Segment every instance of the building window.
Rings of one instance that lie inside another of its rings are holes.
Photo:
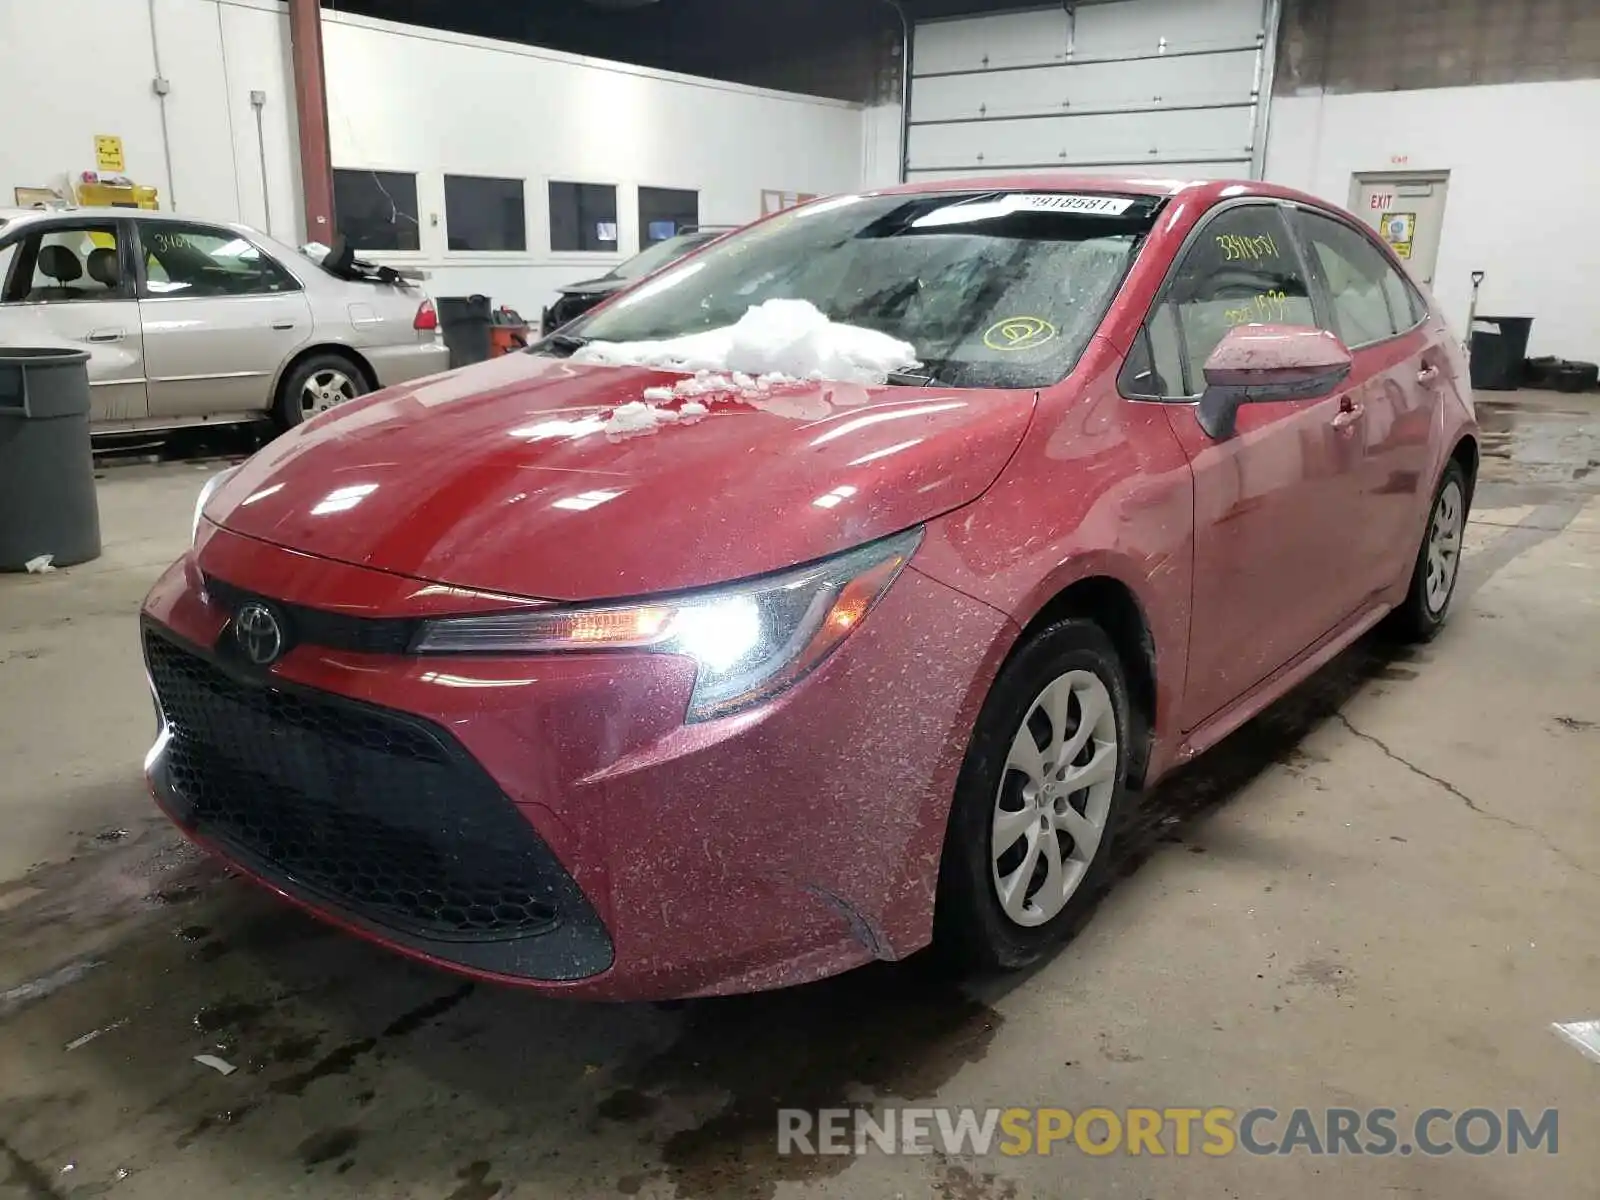
[[[552,181],[549,185],[551,251],[586,251],[615,252],[618,248],[618,217],[616,187],[607,185]]]
[[[678,234],[699,227],[698,195],[697,191],[646,187],[639,187],[639,225],[641,245],[646,246],[672,238]]]
[[[444,181],[448,248],[453,251],[526,251],[524,186],[522,180],[446,175]]]
[[[418,251],[420,247],[416,175],[409,173],[363,170],[337,169],[333,172],[335,219],[337,229],[354,249],[370,251]]]

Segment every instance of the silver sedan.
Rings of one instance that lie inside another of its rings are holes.
[[[361,393],[448,369],[433,302],[412,282],[386,270],[382,278],[332,269],[252,228],[156,212],[82,208],[61,210],[0,209],[0,345],[76,345],[91,351],[92,432],[104,434],[273,417],[284,428]]]

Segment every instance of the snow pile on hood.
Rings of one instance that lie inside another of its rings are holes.
[[[593,342],[574,353],[570,361],[600,365],[638,366],[687,372],[703,371],[737,373],[749,377],[785,376],[794,379],[829,380],[866,384],[882,384],[890,372],[917,363],[916,347],[878,331],[834,322],[807,300],[775,299],[750,308],[734,325],[664,340],[625,342]]]
[[[779,388],[796,385],[803,382],[782,373],[771,373],[753,377],[743,372],[719,373],[708,370],[699,370],[692,376],[679,381],[670,387],[654,387],[645,389],[643,394],[645,401],[660,402],[706,397],[736,400],[756,400],[768,398]]]
[[[610,438],[619,439],[651,433],[660,425],[676,423],[692,423],[708,413],[708,408],[702,403],[693,400],[674,409],[643,402],[631,402],[614,409],[602,427],[602,431]]]

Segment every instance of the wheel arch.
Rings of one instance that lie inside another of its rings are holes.
[[[1469,432],[1459,438],[1450,453],[1448,461],[1454,461],[1460,466],[1466,478],[1467,492],[1467,500],[1469,509],[1474,495],[1480,461],[1480,448],[1476,437]]]
[[[274,382],[271,395],[273,406],[277,406],[285,382],[300,365],[311,358],[322,355],[333,355],[347,360],[361,372],[368,391],[377,390],[379,386],[375,370],[369,360],[357,350],[347,345],[335,342],[316,342],[308,345],[298,350],[283,363]]]
[[[1110,639],[1126,674],[1133,728],[1133,753],[1129,763],[1128,787],[1141,788],[1148,768],[1155,727],[1158,701],[1156,640],[1144,606],[1132,586],[1111,574],[1091,574],[1076,579],[1050,596],[1024,624],[1012,650],[1027,643],[1038,631],[1061,620],[1075,617],[1094,621]]]

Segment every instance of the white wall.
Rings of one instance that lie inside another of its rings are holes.
[[[559,286],[601,273],[637,250],[637,186],[697,189],[702,224],[742,224],[761,215],[761,191],[831,193],[859,188],[870,153],[860,106],[592,60],[540,49],[326,12],[323,26],[333,165],[417,173],[422,251],[370,256],[427,270],[434,294],[482,292],[533,317]],[[282,0],[153,0],[162,71],[172,87],[167,99],[172,168],[168,177],[153,77],[150,0],[0,0],[0,111],[9,115],[0,138],[0,205],[10,204],[13,186],[61,186],[67,176],[94,167],[94,135],[115,133],[124,139],[127,175],[160,189],[164,208],[264,227],[267,221],[252,90],[267,93],[263,117],[273,234],[291,242],[303,236],[288,22]],[[446,172],[525,179],[527,253],[460,253],[447,250],[442,181]],[[616,254],[562,254],[549,251],[547,184],[550,179],[618,185],[620,240]],[[898,112],[885,120],[887,183],[897,178]],[[64,71],[63,60],[94,65]]]
[[[1433,289],[1458,332],[1464,332],[1473,269],[1485,270],[1479,312],[1535,317],[1529,352],[1592,360],[1600,357],[1600,242],[1593,215],[1600,184],[1600,155],[1594,152],[1600,127],[1600,80],[1274,98],[1265,176],[1348,205],[1352,173],[1379,171],[1450,171],[1449,188]]]
[[[127,175],[160,190],[162,206],[213,218],[265,224],[262,176],[251,90],[268,93],[263,117],[275,232],[292,236],[301,225],[286,16],[279,0],[155,0],[153,8],[162,72],[170,85],[167,106],[173,170],[167,175],[158,101],[153,88],[152,7],[146,0],[5,0],[0,5],[0,110],[8,114],[0,141],[0,205],[10,205],[14,186],[62,187],[69,175],[95,168],[94,136],[109,133],[123,138]]]
[[[481,292],[534,318],[557,286],[601,273],[638,249],[636,188],[641,185],[699,190],[701,224],[741,224],[760,216],[762,189],[831,193],[860,187],[863,155],[862,109],[858,106],[587,59],[558,52],[331,13],[323,21],[334,166],[417,172],[422,252],[371,256],[428,269],[435,294]],[[529,249],[525,254],[448,252],[442,182],[445,172],[525,179]],[[547,184],[550,179],[618,185],[619,251],[613,254],[552,253],[549,249]]]

